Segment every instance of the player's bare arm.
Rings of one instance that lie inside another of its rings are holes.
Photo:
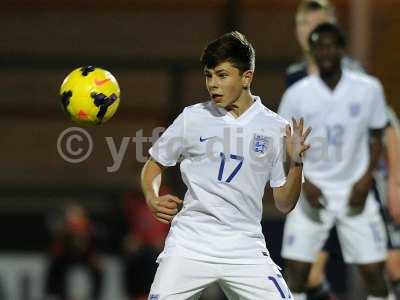
[[[182,203],[182,200],[175,196],[171,195],[167,195],[159,196],[159,191],[161,183],[161,179],[162,173],[165,167],[160,164],[153,159],[149,159],[145,164],[142,170],[141,177],[141,185],[147,204],[152,212],[155,218],[161,222],[167,224],[171,222],[173,218],[178,212],[178,205]]]
[[[396,223],[400,225],[400,137],[393,126],[388,126],[385,130],[386,145],[388,157],[388,204],[389,212]]]
[[[373,173],[377,166],[380,158],[381,152],[383,147],[382,142],[383,129],[371,129],[370,132],[370,162],[368,167],[366,171],[362,177],[353,185],[349,200],[349,205],[352,209],[351,214],[358,214],[362,212],[365,205],[366,199],[371,188],[373,183]]]
[[[302,182],[302,161],[304,154],[311,146],[304,143],[311,131],[311,127],[304,130],[304,121],[302,117],[298,122],[294,119],[292,119],[293,125],[293,131],[289,125],[286,126],[286,146],[289,163],[289,169],[286,182],[284,186],[276,188],[273,188],[273,193],[276,207],[283,213],[289,213],[295,206],[298,200],[300,194]]]

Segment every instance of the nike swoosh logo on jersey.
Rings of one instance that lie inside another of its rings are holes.
[[[100,80],[94,79],[94,81],[97,86],[101,86],[111,80],[109,79]]]
[[[200,142],[204,142],[210,139],[215,138],[215,136],[210,137],[204,138],[200,137]]]

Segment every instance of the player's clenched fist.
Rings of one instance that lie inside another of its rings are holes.
[[[178,207],[182,202],[182,200],[173,195],[165,195],[158,197],[150,197],[147,199],[147,203],[155,218],[163,223],[169,224],[178,211]]]
[[[306,178],[303,184],[303,192],[305,193],[307,201],[311,206],[312,207],[316,209],[320,209],[324,207],[324,206],[320,199],[324,197],[321,190],[307,179]]]
[[[364,209],[367,197],[372,187],[373,181],[372,174],[368,173],[367,174],[361,177],[353,186],[350,194],[349,201],[349,206],[350,208],[349,215],[357,215],[361,213],[362,213],[363,209]]]

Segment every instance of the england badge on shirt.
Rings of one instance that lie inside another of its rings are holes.
[[[253,151],[259,156],[264,156],[270,143],[270,139],[269,137],[258,134],[254,134],[252,146],[253,147]]]
[[[361,105],[358,103],[353,103],[351,104],[350,105],[350,116],[354,118],[357,117],[360,113],[361,109]]]

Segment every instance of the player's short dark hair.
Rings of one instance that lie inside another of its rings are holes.
[[[329,23],[323,23],[319,25],[310,33],[308,40],[309,46],[312,47],[318,39],[320,34],[326,33],[330,33],[336,36],[337,47],[338,46],[342,48],[346,48],[347,44],[347,41],[346,36],[344,32],[340,27],[335,24]]]
[[[296,19],[297,22],[301,21],[305,13],[317,11],[324,11],[328,13],[332,19],[333,24],[336,20],[335,13],[335,9],[334,7],[329,0],[302,0],[297,8]]]
[[[254,70],[255,66],[255,51],[251,43],[247,40],[245,36],[238,31],[234,31],[223,35],[210,43],[205,48],[200,59],[203,68],[206,67],[211,69],[224,62],[230,62],[234,66],[239,69],[241,73],[242,73],[248,70]]]

